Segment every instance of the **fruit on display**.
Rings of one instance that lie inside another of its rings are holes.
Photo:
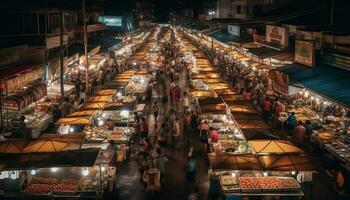
[[[284,178],[277,178],[280,183],[282,188],[300,188],[300,186],[298,182],[293,178],[289,177],[284,177],[286,178],[282,177]]]
[[[54,190],[55,186],[56,185],[42,184],[32,184],[25,188],[26,189],[22,192],[29,194],[34,194],[38,195],[47,194]]]
[[[266,177],[241,177],[239,178],[240,186],[241,188],[246,189],[246,188],[250,189],[256,188],[267,189],[292,188],[298,188],[300,187],[296,180],[290,177],[281,177],[270,176]]]
[[[44,177],[33,177],[31,181],[31,184],[45,184],[54,185],[58,184],[58,180],[56,178]]]
[[[219,140],[218,143],[220,144],[221,148],[221,150],[225,150],[230,148],[234,148],[238,147],[238,143],[234,140]]]
[[[78,186],[77,184],[69,183],[67,184],[60,184],[55,187],[55,191],[62,192],[75,192],[77,190]]]

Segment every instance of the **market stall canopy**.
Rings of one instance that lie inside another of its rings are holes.
[[[232,114],[234,115],[236,113],[257,113],[254,108],[253,106],[249,105],[235,104],[231,104],[230,102],[229,106]]]
[[[258,159],[252,154],[244,154],[236,155],[222,154],[210,155],[209,153],[209,160],[213,171],[228,170],[261,170],[263,169],[260,164]]]
[[[97,90],[95,93],[95,95],[99,96],[108,95],[112,95],[116,92],[115,91],[114,89],[104,89],[100,90]]]
[[[56,124],[65,125],[84,125],[89,124],[89,119],[80,117],[78,118],[72,117],[68,117],[70,118],[62,118],[57,121]]]
[[[79,109],[80,111],[87,110],[102,110],[106,104],[106,102],[98,102],[96,103],[87,103],[82,105]]]
[[[204,83],[209,84],[216,84],[221,83],[225,83],[227,82],[221,79],[215,78],[216,79],[211,78],[213,79],[203,79]]]
[[[218,90],[229,89],[229,85],[228,85],[225,83],[222,84],[220,83],[216,84],[206,84],[208,85],[210,89],[214,90]]]
[[[128,83],[130,79],[127,81],[113,81],[105,84],[104,88],[109,89],[114,89],[121,90],[125,88]]]
[[[194,90],[196,91],[191,91],[190,94],[191,97],[196,98],[201,98],[212,97],[216,97],[216,95],[213,91],[203,90]]]
[[[191,75],[191,78],[194,79],[217,79],[221,80],[220,74],[216,73],[210,73],[208,74],[197,74]]]
[[[314,67],[307,67],[297,63],[293,63],[277,69],[275,69],[284,73],[288,74],[289,78],[295,81],[300,83],[306,87],[317,93],[321,94],[341,103],[348,107],[350,106],[350,87],[349,89],[350,81],[350,71],[336,67],[331,66],[326,64],[319,63]]]
[[[309,156],[301,154],[299,155],[294,155],[272,154],[270,155],[259,155],[258,157],[259,161],[265,170],[274,171],[307,171],[316,172],[316,168],[312,165],[312,161]]]
[[[72,113],[67,116],[71,118],[80,117],[89,117],[93,115],[96,111],[94,110],[85,110],[83,111],[77,111]]]
[[[41,139],[45,139],[47,140],[63,142],[70,143],[74,143],[81,144],[84,138],[84,134],[43,134],[41,137]]]
[[[87,102],[107,102],[111,99],[111,95],[106,95],[104,96],[92,96],[87,98]]]
[[[211,114],[215,115],[222,114],[220,115],[226,114],[226,105],[223,103],[219,104],[215,104],[203,105],[200,107],[200,110],[201,114],[205,114],[206,115]]]
[[[103,110],[108,110],[112,111],[123,110],[133,111],[134,109],[134,103],[117,102],[111,102],[106,104]]]
[[[218,96],[231,95],[237,95],[238,93],[234,91],[230,90],[232,89],[228,89],[229,88],[228,86],[227,89],[218,89],[213,89]]]
[[[235,120],[242,130],[244,131],[244,129],[266,129],[270,127],[262,120],[260,119],[235,119]]]
[[[50,152],[60,152],[64,150],[69,144],[70,143],[55,141],[43,139],[38,139],[40,140],[33,141],[31,142],[24,148],[23,153],[27,153]]]
[[[22,153],[24,149],[29,143],[31,141],[29,141],[25,139],[15,139],[13,140],[7,140],[0,143],[0,154],[7,154]]]
[[[36,169],[40,168],[63,167],[90,167],[94,166],[96,160],[99,153],[100,149],[86,149],[82,150],[66,151],[55,153],[37,153],[19,154],[11,156],[0,156],[0,160],[5,162],[4,166],[2,170],[15,170]]]
[[[242,95],[239,95],[238,93],[236,94],[220,94],[219,96],[228,104],[235,104],[237,100],[238,101],[245,101]]]
[[[206,98],[198,99],[198,103],[200,107],[201,106],[213,104],[220,104],[224,103],[221,98],[217,97],[210,97]]]
[[[255,152],[260,155],[261,154],[289,154],[296,153],[301,154],[299,153],[304,153],[303,150],[302,150],[294,145],[290,142],[285,140],[249,140],[248,143],[254,152]]]
[[[272,134],[274,132],[270,129],[243,129],[242,131],[246,140],[279,140],[280,138]]]

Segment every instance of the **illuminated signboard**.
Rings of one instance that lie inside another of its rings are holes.
[[[120,16],[100,16],[98,20],[99,22],[103,23],[107,26],[121,27],[122,25],[122,17]]]

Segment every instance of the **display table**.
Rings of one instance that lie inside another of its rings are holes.
[[[26,115],[26,128],[30,130],[31,134],[31,137],[35,139],[39,138],[39,137],[43,131],[45,131],[48,127],[51,122],[52,124],[52,116],[48,114],[41,114],[37,115]]]

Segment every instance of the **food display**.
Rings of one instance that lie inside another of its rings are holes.
[[[31,184],[28,187],[27,186],[23,192],[26,194],[35,195],[46,195],[53,191],[55,187],[55,185],[45,184]]]
[[[62,183],[64,184],[60,184],[56,186],[54,190],[55,192],[59,192],[72,193],[77,191],[78,187],[78,185],[74,183]]]
[[[79,186],[79,190],[84,191],[91,191],[96,190],[96,184],[93,184],[95,183],[91,180],[89,179],[85,179],[81,181]]]
[[[231,175],[223,175],[221,176],[220,177],[221,185],[227,186],[228,185],[236,185],[238,184],[238,180],[237,177],[235,177]]]
[[[107,140],[112,140],[122,142],[126,142],[130,140],[131,134],[135,132],[135,129],[132,127],[115,127],[113,131],[111,130],[106,129],[106,127],[94,127],[86,131],[86,140],[88,141],[92,141],[101,142]]]
[[[31,181],[31,184],[44,184],[55,185],[59,183],[58,179],[49,177],[33,177]]]
[[[301,187],[300,186],[294,178],[290,177],[282,177],[268,176],[266,177],[239,177],[239,182],[240,186],[242,189],[242,191],[246,191],[248,192],[252,190],[256,190],[260,189],[265,190],[278,190],[282,189],[289,190],[298,189]]]

